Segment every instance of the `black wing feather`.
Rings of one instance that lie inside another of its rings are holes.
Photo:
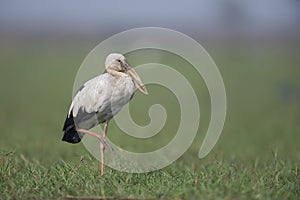
[[[81,140],[80,134],[76,131],[76,128],[74,119],[72,111],[71,110],[70,115],[67,116],[63,127],[64,134],[62,140],[70,143],[79,143]]]

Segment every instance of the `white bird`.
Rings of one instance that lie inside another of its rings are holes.
[[[84,134],[88,134],[100,139],[101,172],[102,176],[104,173],[104,150],[106,146],[109,147],[105,139],[106,138],[108,123],[110,119],[120,111],[123,106],[129,102],[133,95],[136,87],[144,94],[148,94],[147,90],[140,78],[133,68],[128,64],[124,56],[116,53],[113,53],[108,55],[105,62],[105,66],[107,73],[102,74],[86,82],[78,91],[73,100],[63,127],[64,134],[62,140],[71,143],[79,143]],[[96,126],[101,123],[105,123],[103,136],[88,130]]]

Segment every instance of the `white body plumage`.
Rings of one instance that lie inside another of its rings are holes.
[[[82,130],[87,134],[87,130],[99,124],[104,122],[108,123],[109,120],[120,111],[123,106],[129,102],[133,95],[136,87],[137,88],[146,95],[147,91],[142,81],[135,71],[127,62],[124,55],[114,53],[107,56],[105,63],[105,65],[107,72],[88,81],[81,87],[73,99],[71,106],[63,127],[64,134],[62,140],[71,143],[79,143],[83,135]]]
[[[69,116],[71,113],[75,119],[77,115],[80,110],[86,113],[96,113],[99,123],[109,120],[120,111],[123,106],[128,103],[135,91],[135,87],[131,77],[125,74],[119,77],[113,76],[107,73],[105,73],[90,80],[85,83],[82,88],[78,91],[73,100],[71,106],[69,110]]]

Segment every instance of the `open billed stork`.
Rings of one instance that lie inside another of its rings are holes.
[[[78,91],[73,99],[66,119],[63,128],[64,134],[62,140],[71,143],[79,143],[84,134],[92,135],[100,140],[101,173],[102,176],[104,173],[104,153],[105,147],[110,147],[106,141],[107,128],[110,119],[120,111],[123,106],[129,102],[133,95],[136,87],[144,94],[148,94],[147,90],[140,78],[133,68],[127,63],[126,59],[122,54],[113,53],[108,55],[105,62],[105,66],[107,73],[102,74],[86,82]],[[96,126],[101,123],[104,123],[104,132],[102,135],[88,130]]]

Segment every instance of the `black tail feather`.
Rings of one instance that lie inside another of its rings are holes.
[[[76,128],[73,115],[71,110],[69,117],[68,115],[67,117],[64,124],[63,128],[64,134],[62,140],[70,143],[79,143],[81,140],[80,134],[76,131]]]

